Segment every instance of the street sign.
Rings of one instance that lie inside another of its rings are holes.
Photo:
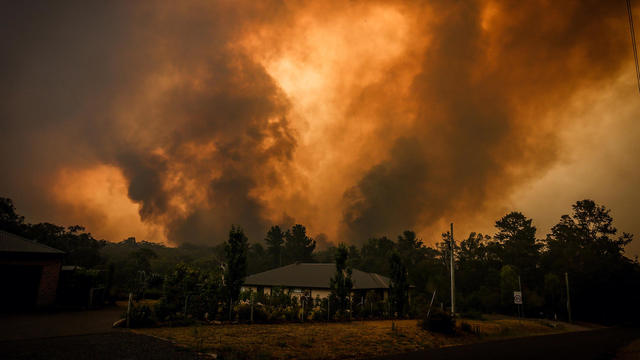
[[[522,293],[519,291],[514,291],[514,304],[519,304],[519,305],[523,304],[522,299]]]

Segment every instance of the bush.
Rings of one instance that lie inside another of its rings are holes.
[[[271,322],[283,322],[287,321],[287,317],[284,310],[281,308],[277,307],[276,309],[275,307],[271,314],[270,319]]]
[[[326,310],[319,306],[315,306],[317,307],[312,308],[307,318],[308,320],[313,321],[327,321],[327,314]]]
[[[135,328],[150,327],[155,325],[156,323],[153,318],[153,314],[151,308],[146,305],[142,305],[138,306],[132,304],[130,315],[129,325],[131,328]],[[123,316],[126,317],[126,312]]]
[[[300,311],[298,306],[288,306],[283,310],[284,314],[287,321],[299,321],[300,319]]]
[[[428,331],[451,335],[455,333],[455,322],[453,317],[449,314],[437,309],[432,312],[429,318],[424,317],[419,323],[419,326]]]
[[[153,307],[153,311],[158,321],[167,321],[170,316],[175,312],[173,308],[168,304],[165,298],[161,298]]]
[[[250,319],[251,308],[250,304],[245,302],[240,303],[234,307],[234,311],[237,315],[238,316],[238,320],[245,321],[249,321]]]
[[[271,315],[268,310],[267,307],[261,304],[254,304],[254,322],[263,322],[261,323],[269,322],[271,319]]]

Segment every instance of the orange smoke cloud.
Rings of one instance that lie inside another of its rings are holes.
[[[120,228],[153,241],[219,243],[232,223],[244,226],[253,241],[260,240],[270,224],[305,223],[313,234],[324,233],[330,241],[355,241],[414,228],[431,243],[452,219],[463,232],[489,229],[493,220],[510,207],[528,203],[511,199],[515,193],[527,200],[534,192],[523,190],[554,170],[577,141],[558,130],[581,126],[581,115],[563,110],[575,103],[576,94],[593,94],[620,77],[629,62],[624,8],[608,3],[569,3],[489,1],[451,2],[328,2],[272,3],[195,1],[186,3],[73,5],[86,16],[77,18],[61,9],[45,19],[34,16],[10,23],[22,47],[15,48],[5,67],[19,69],[7,82],[16,89],[7,98],[8,117],[17,121],[2,125],[13,139],[29,139],[33,149],[17,159],[3,159],[5,166],[32,180],[28,185],[6,180],[3,186],[36,217],[48,216],[38,204],[50,200],[49,207],[111,239],[124,236]],[[39,29],[47,35],[38,41],[23,35],[25,28]],[[55,186],[36,177],[38,173],[54,174]],[[38,172],[15,165],[31,159]],[[46,157],[40,155],[54,144],[60,147]],[[627,91],[618,85],[611,93]]]
[[[142,222],[138,216],[139,206],[131,201],[127,196],[127,190],[128,182],[118,167],[105,165],[99,165],[92,168],[80,170],[72,169],[61,169],[53,180],[52,192],[56,202],[65,208],[65,222],[70,223],[91,223],[91,231],[113,240],[121,240],[135,234],[143,238],[164,241],[164,235],[161,227],[148,223]]]

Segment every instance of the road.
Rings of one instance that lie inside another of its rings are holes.
[[[83,359],[101,360],[126,359],[138,359],[142,360],[151,359],[171,359],[186,360],[210,358],[174,345],[168,342],[147,336],[132,333],[125,330],[120,330],[100,334],[80,335],[9,341],[0,342],[0,359],[7,360],[50,360]]]
[[[432,360],[445,359],[457,360],[468,359],[480,360],[487,359],[524,359],[549,360],[560,359],[601,360],[614,358],[617,350],[634,340],[640,338],[640,328],[633,329],[627,328],[607,328],[596,330],[504,340],[429,350],[399,355],[379,357],[378,360],[395,359],[411,360],[426,359]]]
[[[199,359],[203,356],[162,340],[142,335],[135,334],[123,329],[112,329],[112,323],[119,318],[124,310],[120,308],[107,308],[102,309],[51,313],[12,314],[0,316],[0,359],[6,360],[39,359],[46,360],[71,359]]]
[[[107,307],[102,309],[45,313],[6,314],[0,315],[0,341],[31,339],[40,338],[76,335],[84,335],[108,332],[112,330],[112,324],[121,317],[124,309],[115,307]]]

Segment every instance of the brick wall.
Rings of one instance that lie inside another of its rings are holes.
[[[43,307],[53,305],[55,302],[61,265],[59,260],[42,261],[42,274],[38,292],[37,307]]]

